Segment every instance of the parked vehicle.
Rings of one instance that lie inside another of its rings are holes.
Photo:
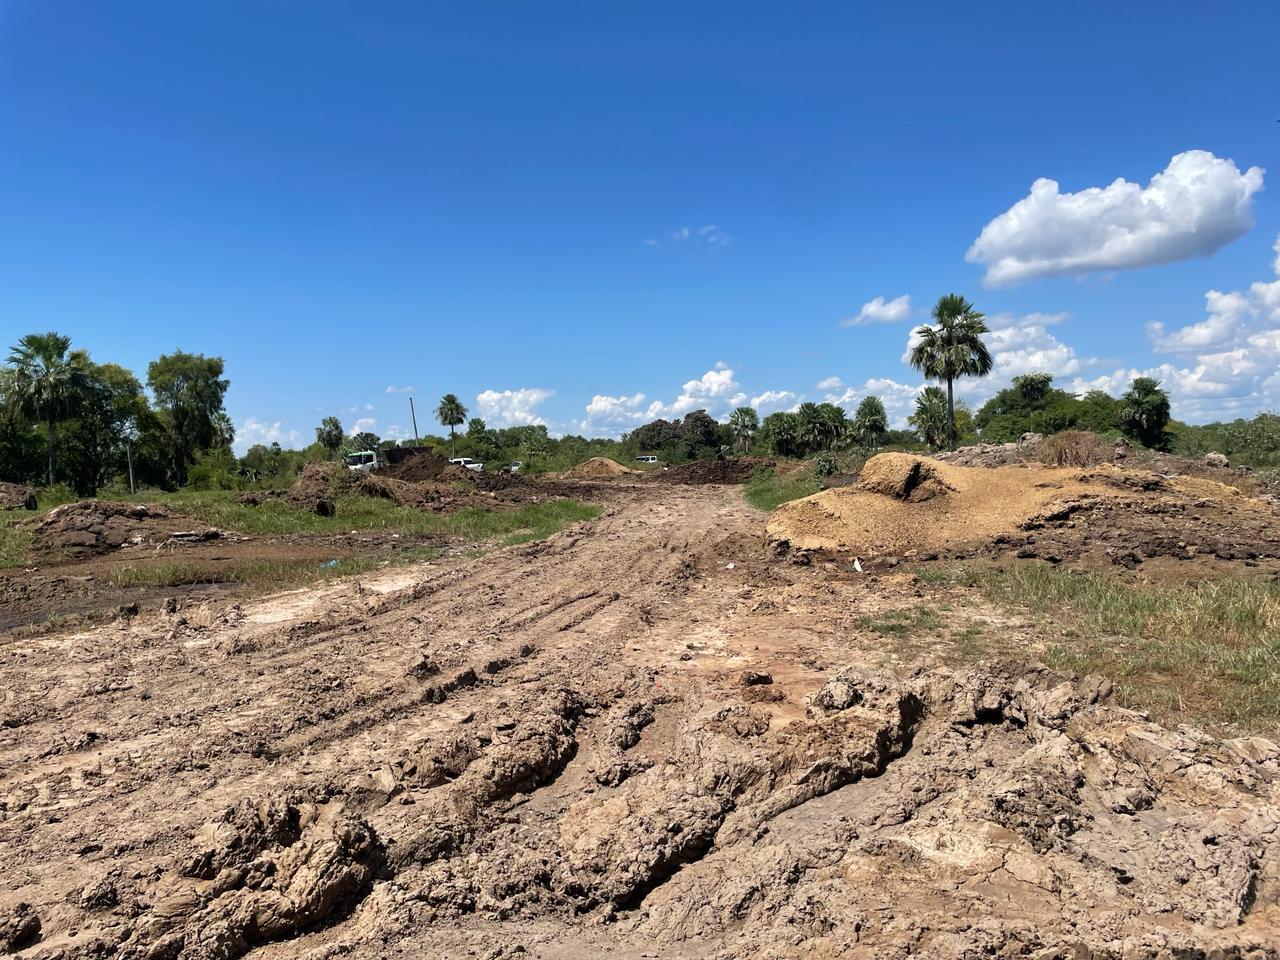
[[[449,463],[460,466],[472,471],[479,472],[483,471],[483,464],[468,457],[458,457],[449,459]]]
[[[386,465],[385,461],[380,456],[379,451],[360,451],[346,455],[344,459],[349,470],[367,473]]]
[[[655,455],[641,455],[634,458],[635,461],[650,464],[654,464],[658,463],[658,457]]]

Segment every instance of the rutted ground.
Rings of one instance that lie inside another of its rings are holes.
[[[867,614],[901,605],[920,589],[906,573],[872,577],[766,559],[763,522],[730,487],[645,485],[581,528],[474,560],[419,566],[238,605],[217,603],[118,621],[86,632],[0,640],[0,947],[29,956],[173,958],[455,956],[629,957],[1158,956],[1271,956],[1280,937],[1280,749],[1260,738],[1220,742],[1186,728],[1172,733],[1108,702],[1106,689],[1027,668],[886,667],[882,639],[861,625]],[[973,601],[953,615],[999,622],[1002,615]],[[1005,634],[1034,653],[1036,639],[1005,620]]]

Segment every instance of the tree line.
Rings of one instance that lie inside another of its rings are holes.
[[[222,404],[229,385],[221,358],[177,351],[159,357],[148,365],[145,385],[129,370],[115,363],[96,363],[85,350],[73,349],[70,337],[51,332],[24,336],[12,348],[0,372],[0,479],[12,482],[65,483],[80,494],[91,494],[104,486],[131,478],[135,485],[177,487],[189,482],[191,468],[209,451],[229,451],[235,432]]]

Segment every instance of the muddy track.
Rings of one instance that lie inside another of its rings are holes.
[[[217,603],[115,622],[83,633],[0,639],[0,948],[27,956],[184,958],[382,956],[704,957],[861,956],[1267,956],[1279,928],[1280,749],[1260,738],[1222,743],[1187,729],[1173,734],[1111,704],[1099,685],[1073,685],[1036,668],[884,670],[857,619],[889,595],[910,591],[909,577],[855,580],[767,560],[762,520],[731,487],[653,485],[614,497],[603,517],[548,540],[471,560],[411,568],[241,604]]]

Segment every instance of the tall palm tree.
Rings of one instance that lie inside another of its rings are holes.
[[[863,398],[856,410],[853,426],[853,431],[860,442],[865,446],[874,449],[879,439],[888,429],[887,413],[882,401],[876,396],[870,395]]]
[[[467,409],[455,394],[450,393],[443,396],[437,408],[436,413],[437,418],[441,424],[450,427],[451,449],[456,448],[456,427],[466,422],[468,415]]]
[[[1153,449],[1162,447],[1171,412],[1168,394],[1160,386],[1160,382],[1150,377],[1138,377],[1133,380],[1129,389],[1122,397],[1123,404],[1120,414],[1123,431],[1130,437]]]
[[[71,412],[78,397],[84,394],[88,383],[88,356],[80,351],[69,353],[70,338],[53,332],[23,336],[11,351],[9,359],[11,370],[7,379],[7,391],[18,413],[34,421],[44,423],[47,430],[48,469],[47,481],[51,486],[54,482],[56,423]]]
[[[759,428],[759,418],[757,412],[749,406],[743,406],[734,410],[729,419],[729,425],[735,439],[741,444],[743,454],[747,451],[751,438]]]
[[[975,310],[972,303],[959,294],[948,294],[938,300],[931,315],[935,326],[923,325],[915,331],[920,341],[910,350],[909,363],[927,378],[946,381],[947,390],[947,436],[949,445],[955,445],[954,381],[963,376],[984,376],[992,370],[993,359],[981,336],[989,331],[982,313]]]

